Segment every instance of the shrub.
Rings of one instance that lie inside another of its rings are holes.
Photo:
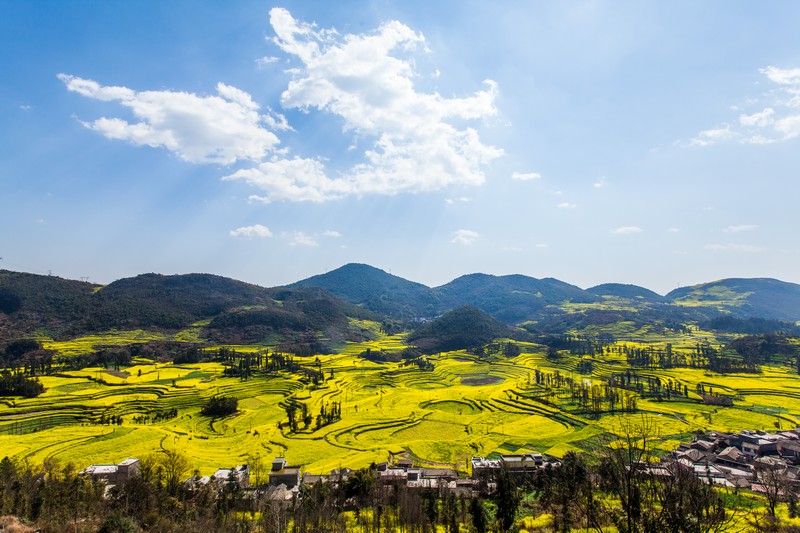
[[[226,416],[236,412],[238,408],[238,400],[232,397],[218,396],[214,396],[205,404],[200,413],[207,416],[218,417]]]

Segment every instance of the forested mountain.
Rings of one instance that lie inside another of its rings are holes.
[[[326,273],[308,278],[289,285],[289,287],[319,287],[348,301],[375,312],[397,318],[413,318],[423,316],[435,316],[441,308],[437,298],[430,288],[419,283],[409,281],[369,265],[352,263]]]
[[[664,296],[634,285],[604,284],[585,290],[552,278],[538,279],[521,275],[468,274],[433,289],[364,264],[349,264],[330,272],[303,280],[286,287],[266,288],[210,274],[165,275],[145,274],[102,286],[54,277],[0,270],[0,341],[39,334],[59,338],[112,330],[149,329],[176,331],[202,321],[204,338],[221,342],[260,342],[266,339],[291,339],[314,333],[335,342],[358,337],[349,318],[403,321],[407,326],[418,319],[433,319],[461,306],[471,306],[508,325],[523,324],[531,332],[593,331],[614,324],[625,324],[624,332],[648,325],[665,329],[679,329],[689,322],[713,329],[749,332],[789,331],[800,318],[800,285],[769,279],[729,279],[677,289]],[[764,320],[755,324],[753,317]]]
[[[199,320],[211,318],[228,309],[248,305],[260,305],[272,303],[272,296],[267,289],[231,279],[208,274],[165,275],[155,274],[145,274],[130,278],[121,279],[99,289],[92,296],[92,306],[85,325],[86,330],[111,329],[132,329],[152,327],[171,329],[184,328]]]
[[[442,286],[431,288],[411,282],[366,265],[346,265],[339,269],[298,282],[294,285],[317,285],[347,300],[367,308],[400,318],[416,310],[418,317],[433,317],[463,305],[471,305],[508,324],[514,324],[530,320],[547,322],[568,329],[568,323],[575,320],[590,324],[595,320],[601,325],[617,317],[630,320],[632,314],[644,312],[643,320],[651,320],[654,316],[668,323],[708,320],[723,315],[745,318],[755,317],[791,321],[800,321],[800,285],[771,279],[731,279],[677,289],[664,296],[642,287],[616,283],[602,284],[585,290],[552,278],[538,279],[521,275],[496,276],[478,273],[462,276]],[[398,313],[386,302],[390,294],[397,296],[402,303],[405,314]],[[584,304],[583,310],[565,309],[564,304]],[[593,304],[602,304],[593,310]],[[386,287],[395,289],[391,293]]]
[[[113,330],[146,329],[176,331],[201,321],[210,322],[204,327],[203,336],[222,342],[259,342],[265,339],[278,340],[322,332],[331,341],[343,340],[351,336],[348,318],[378,318],[367,311],[318,288],[265,288],[219,276],[204,274],[171,275],[147,274],[119,280],[104,287],[55,277],[0,271],[0,340],[43,334],[55,338],[73,337],[78,335]]]
[[[551,278],[539,279],[521,275],[494,276],[485,274],[470,274],[456,279],[445,285],[432,289],[439,298],[443,309],[450,309],[463,305],[472,305],[497,319],[510,324],[518,323],[531,318],[548,306],[559,305],[567,302],[574,303],[592,303],[599,302],[600,298],[579,288]]]

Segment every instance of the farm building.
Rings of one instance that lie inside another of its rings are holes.
[[[114,485],[135,476],[139,476],[139,471],[140,463],[138,458],[129,458],[117,464],[105,464],[91,465],[80,471],[78,475],[84,475],[91,476],[94,481],[102,481],[110,485]]]
[[[299,485],[301,478],[301,466],[289,466],[285,458],[279,456],[273,460],[269,474],[269,485],[274,486],[285,485],[288,490]]]

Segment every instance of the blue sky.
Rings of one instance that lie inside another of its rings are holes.
[[[140,273],[209,272],[267,286],[291,282],[353,262],[367,263],[432,287],[471,272],[555,277],[585,288],[603,282],[635,283],[663,293],[676,287],[728,277],[772,277],[800,283],[800,215],[797,208],[800,153],[800,3],[595,1],[533,2],[406,1],[296,2],[139,1],[135,2],[0,0],[0,120],[0,267],[105,283]]]

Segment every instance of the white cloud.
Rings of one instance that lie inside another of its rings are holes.
[[[262,116],[262,119],[271,129],[279,131],[295,131],[288,123],[288,121],[284,115],[275,111],[268,107],[266,114]]]
[[[724,228],[722,231],[726,233],[738,233],[742,232],[753,231],[759,227],[756,225],[734,225]]]
[[[640,227],[636,226],[622,226],[612,230],[612,233],[617,234],[632,234],[639,233],[643,231]]]
[[[470,245],[481,236],[478,233],[474,231],[463,229],[461,229],[454,232],[453,235],[452,243],[463,245]]]
[[[254,224],[256,225],[240,227],[229,232],[230,236],[235,238],[242,237],[252,238],[253,237],[268,238],[272,236],[272,232],[266,227],[260,224]]]
[[[679,228],[671,227],[670,229],[669,227],[667,231],[671,233],[676,233],[680,232],[680,230]]]
[[[729,244],[706,244],[703,249],[714,251],[722,251],[746,253],[750,253],[761,252],[765,250],[764,248],[750,245],[727,243]]]
[[[563,202],[557,205],[557,207],[561,209],[573,209],[577,207],[577,206],[578,205],[567,202]]]
[[[100,133],[108,138],[127,141],[133,144],[167,148],[183,160],[193,163],[231,164],[238,160],[261,160],[279,141],[278,137],[263,126],[264,118],[259,113],[259,107],[246,92],[222,83],[216,84],[217,96],[199,96],[193,93],[168,91],[135,91],[125,87],[103,86],[94,81],[60,73],[57,77],[65,84],[68,90],[99,101],[117,101],[123,106],[129,108],[137,122],[131,123],[123,119],[102,117],[91,122],[83,122],[84,126]]]
[[[526,173],[518,172],[513,172],[511,176],[513,180],[528,181],[533,180],[537,180],[541,178],[541,174],[536,172],[530,172]]]
[[[364,153],[362,161],[335,178],[325,177],[310,183],[306,179],[296,188],[301,192],[296,198],[287,194],[288,184],[273,188],[270,178],[260,180],[261,188],[268,193],[266,198],[300,200],[328,200],[351,194],[390,194],[439,190],[453,184],[479,185],[485,178],[482,167],[501,155],[503,150],[481,143],[476,129],[451,124],[490,117],[497,113],[494,103],[497,93],[497,84],[487,79],[484,88],[465,98],[445,98],[436,93],[424,93],[416,90],[412,81],[419,75],[414,70],[413,53],[425,47],[425,37],[397,21],[389,21],[372,33],[339,35],[333,30],[321,30],[310,24],[295,20],[286,9],[275,8],[270,11],[270,22],[276,34],[274,42],[284,52],[300,61],[300,66],[292,70],[293,79],[281,97],[282,106],[309,112],[316,110],[334,115],[343,120],[343,129],[373,143]]]
[[[263,68],[271,64],[278,62],[280,58],[273,56],[266,56],[254,60],[259,68]]]
[[[782,69],[773,66],[769,66],[760,70],[761,73],[766,75],[770,80],[780,85],[800,86],[800,68]]]
[[[510,252],[519,252],[523,251],[523,249],[519,247],[513,246],[504,246],[500,248],[501,251]]]
[[[341,238],[342,236],[343,235],[339,232],[334,230],[328,230],[322,233],[323,236],[333,238]]]
[[[540,249],[545,249],[549,248],[549,245],[544,243],[539,243],[535,245],[535,248]]]
[[[740,115],[739,120],[740,124],[744,126],[750,127],[754,126],[759,127],[765,127],[774,123],[774,118],[775,112],[773,108],[765,108],[763,111],[757,112],[750,115],[742,114]]]
[[[314,247],[319,246],[315,238],[300,231],[296,231],[288,235],[291,240],[289,244],[291,246],[301,246]]]
[[[445,201],[447,204],[452,205],[458,202],[461,203],[467,203],[471,201],[471,198],[467,197],[458,197],[456,198],[446,198]]]
[[[606,177],[602,176],[596,180],[592,185],[596,188],[601,188],[605,186],[606,182]]]
[[[26,112],[32,110],[32,106],[30,105],[24,104],[19,106],[19,109]]]
[[[343,130],[358,140],[352,144],[355,153],[359,145],[367,147],[348,168],[325,168],[328,163],[314,153],[289,156],[275,132],[294,132],[284,115],[267,107],[264,112],[248,93],[223,83],[216,84],[216,96],[176,91],[137,91],[126,87],[104,86],[95,81],[65,74],[57,75],[68,90],[99,101],[116,102],[128,110],[133,118],[103,117],[83,124],[111,139],[123,140],[139,146],[164,147],[187,162],[228,165],[240,161],[254,162],[249,168],[239,168],[222,179],[241,180],[262,191],[249,199],[266,203],[280,200],[321,202],[349,196],[437,191],[452,185],[481,185],[485,180],[484,168],[503,153],[502,149],[483,143],[476,129],[466,123],[496,116],[497,83],[485,79],[484,87],[465,97],[444,97],[435,92],[421,92],[413,82],[424,77],[416,71],[415,54],[427,53],[424,36],[398,21],[388,21],[372,32],[343,35],[297,20],[284,8],[270,10],[270,23],[275,33],[274,44],[296,64],[289,71],[293,77],[281,96],[281,106],[310,114],[313,128],[314,115],[330,114],[342,123]],[[282,60],[269,55],[255,61],[262,67]]]
[[[800,115],[794,115],[779,120],[775,122],[775,130],[783,134],[783,140],[793,139],[794,138],[800,136]]]
[[[736,137],[736,135],[728,124],[725,124],[720,126],[702,131],[694,138],[690,139],[689,144],[691,146],[708,146],[718,142],[732,139]]]
[[[342,180],[333,180],[328,178],[325,173],[323,164],[316,160],[299,158],[289,159],[274,158],[270,161],[264,162],[254,168],[242,169],[221,179],[226,180],[242,180],[254,187],[268,192],[267,196],[251,195],[249,200],[267,203],[277,200],[308,201],[320,202],[345,196],[354,192],[352,183]]]
[[[707,146],[720,142],[738,142],[743,144],[764,145],[794,139],[800,135],[800,68],[789,68],[785,69],[769,66],[759,70],[767,79],[779,87],[764,92],[759,99],[748,99],[745,103],[748,109],[763,100],[771,101],[771,105],[745,113],[740,113],[736,122],[732,124],[727,123],[701,132],[685,144],[689,146]],[[740,111],[740,106],[734,106],[733,111]]]

